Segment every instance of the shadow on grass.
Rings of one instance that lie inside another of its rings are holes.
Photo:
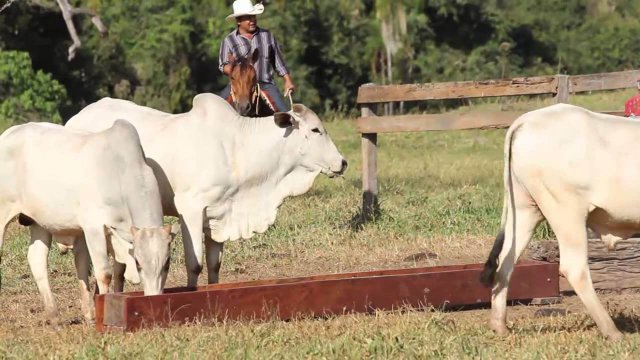
[[[358,208],[349,221],[348,226],[352,232],[357,232],[363,230],[366,224],[373,223],[379,220],[382,216],[382,211],[377,203],[373,210],[374,211],[363,211],[362,207]]]
[[[640,332],[639,327],[640,322],[640,318],[635,314],[629,314],[619,313],[612,317],[615,324],[620,331],[624,333],[632,333],[634,334]]]
[[[375,194],[369,191],[365,191],[362,196],[362,206],[356,210],[356,213],[351,218],[349,225],[350,229],[355,232],[362,230],[367,223],[375,222],[381,218],[382,214],[377,194]]]

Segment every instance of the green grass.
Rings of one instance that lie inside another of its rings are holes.
[[[308,194],[289,199],[281,206],[276,223],[265,233],[244,241],[231,242],[226,245],[221,277],[223,282],[351,271],[484,261],[498,229],[502,202],[502,153],[504,130],[398,134],[379,135],[379,175],[382,215],[378,220],[359,229],[352,225],[360,210],[361,180],[360,138],[351,121],[333,121],[326,124],[335,143],[351,164],[344,178],[334,180],[320,176]],[[492,358],[534,359],[547,358],[633,358],[640,348],[640,336],[631,333],[622,343],[611,345],[604,341],[576,297],[565,298],[561,307],[569,309],[569,314],[559,317],[535,317],[536,307],[510,307],[509,321],[515,332],[507,338],[498,338],[487,328],[488,309],[461,312],[413,311],[344,316],[320,320],[309,319],[287,322],[196,324],[143,331],[133,334],[98,334],[87,324],[67,324],[58,332],[43,323],[42,305],[26,262],[28,234],[12,223],[4,242],[2,262],[2,288],[0,292],[0,358],[287,358]],[[72,256],[61,256],[54,247],[50,260],[52,286],[64,320],[74,322],[80,316]],[[607,295],[605,304],[627,330],[635,332],[638,301],[633,298]],[[175,243],[169,286],[182,286],[186,282],[181,241]],[[621,108],[628,93],[617,95],[574,97],[575,101],[597,104],[600,110]],[[407,256],[423,251],[435,252],[439,258],[405,262]],[[515,106],[525,108],[540,105],[518,102]]]

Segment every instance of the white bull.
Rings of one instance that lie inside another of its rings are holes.
[[[136,284],[142,278],[145,294],[151,295],[162,292],[169,262],[170,226],[164,227],[158,186],[152,170],[146,163],[135,127],[124,121],[118,121],[105,131],[94,133],[71,129],[48,123],[32,123],[11,127],[0,136],[0,247],[8,223],[18,214],[23,225],[30,225],[31,241],[28,251],[28,261],[44,303],[47,315],[53,322],[57,322],[57,309],[48,281],[47,258],[53,235],[57,241],[74,248],[75,260],[81,291],[82,307],[85,317],[91,321],[93,300],[89,288],[89,259],[92,263],[100,294],[107,292],[112,275],[107,252],[112,252],[119,262],[127,264],[126,278]]]
[[[560,256],[560,270],[570,283],[603,334],[611,339],[620,339],[622,335],[598,299],[591,280],[587,252],[587,227],[599,234],[607,245],[613,248],[616,240],[627,238],[640,231],[640,141],[640,122],[620,117],[595,113],[573,105],[560,104],[523,114],[507,131],[504,150],[505,161],[504,176],[505,191],[501,230],[492,249],[481,279],[487,285],[493,284],[490,326],[499,334],[506,334],[506,305],[508,284],[515,263],[530,240],[534,230],[545,217],[558,238]]]
[[[138,105],[129,101],[107,98],[89,105],[69,120],[66,126],[94,131],[100,131],[111,125],[115,119],[124,118],[133,123],[140,135],[142,145],[159,182],[165,216],[179,216],[184,244],[189,287],[195,286],[203,265],[203,228],[209,283],[217,283],[224,241],[245,238],[265,231],[275,220],[278,207],[286,197],[302,194],[309,190],[320,171],[331,176],[342,174],[348,164],[338,151],[315,113],[303,105],[295,104],[292,111],[264,118],[242,118],[224,99],[212,94],[199,94],[193,98],[193,108],[188,112],[174,115]]]

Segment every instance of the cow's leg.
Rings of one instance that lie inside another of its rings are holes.
[[[490,326],[497,334],[502,335],[508,334],[508,329],[506,325],[507,299],[508,286],[515,264],[529,242],[536,227],[543,218],[538,208],[532,203],[530,199],[522,194],[516,189],[514,192],[515,202],[515,217],[513,208],[508,209],[506,222],[503,247],[499,257],[499,265],[492,290]],[[510,207],[514,205],[509,203]]]
[[[85,238],[82,236],[74,239],[73,251],[76,270],[79,283],[81,308],[83,315],[88,322],[92,322],[94,319],[94,308],[93,295],[90,290],[89,276],[90,270],[90,258]]]
[[[57,307],[50,286],[48,275],[48,256],[52,238],[51,234],[39,225],[35,224],[30,226],[30,243],[27,256],[29,265],[33,276],[43,301],[47,318],[54,326],[59,323]]]
[[[4,218],[0,218],[1,221],[2,219],[2,222],[0,222],[0,263],[1,265],[2,253],[2,249],[4,238],[4,234],[6,230],[6,227],[13,217],[14,216],[5,216]],[[2,286],[2,272],[0,269],[0,290]]]
[[[207,231],[205,239],[206,256],[208,275],[208,284],[214,284],[219,282],[219,272],[221,267],[224,242],[218,242],[212,239],[209,231]]]
[[[107,238],[103,226],[92,226],[83,228],[85,236],[87,249],[93,266],[99,293],[102,294],[109,292],[109,286],[112,278],[112,274],[108,256]]]
[[[190,211],[181,212],[180,218],[181,222],[181,231],[184,248],[187,273],[187,286],[192,287],[197,286],[198,278],[202,270],[204,254],[203,247],[203,208],[191,208]]]
[[[568,209],[553,209],[547,217],[552,228],[557,237],[559,246],[560,265],[559,269],[569,282],[581,300],[603,334],[612,340],[618,340],[622,338],[622,333],[618,330],[610,316],[599,300],[593,286],[588,265],[588,243],[586,227],[586,211]]]
[[[618,242],[624,239],[621,237],[609,234],[604,234],[606,235],[600,235],[600,238],[603,243],[607,246],[608,251],[615,251],[617,242]]]
[[[113,292],[119,293],[124,291],[124,276],[126,268],[126,265],[118,262],[114,260],[113,265]]]

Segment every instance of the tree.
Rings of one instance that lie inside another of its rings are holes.
[[[399,51],[403,44],[403,40],[407,33],[407,17],[404,5],[402,1],[388,0],[376,0],[376,18],[379,19],[381,35],[386,52],[386,77],[389,84],[393,83],[393,57]],[[392,103],[388,103],[386,114],[393,114]]]
[[[384,0],[376,0],[376,17],[380,23],[381,36],[386,50],[386,59],[387,79],[388,83],[393,83],[393,56],[399,51],[403,44],[403,39],[407,32],[407,17],[404,5],[402,1]]]
[[[82,43],[78,35],[72,18],[77,15],[86,15],[90,16],[93,23],[100,33],[104,36],[107,32],[107,28],[102,21],[99,15],[93,9],[75,7],[71,6],[68,0],[56,0],[58,7],[62,14],[70,36],[71,36],[73,43],[68,50],[68,61],[74,60],[77,50],[81,47]],[[51,5],[36,0],[32,0],[29,2],[35,6],[39,6],[51,9]],[[8,0],[0,9],[0,13],[13,4],[14,0]]]
[[[635,39],[640,29],[640,1],[634,0],[334,0],[264,0],[266,10],[259,21],[277,37],[298,89],[293,100],[304,103],[320,113],[356,112],[355,101],[358,87],[367,82],[390,83],[414,83],[486,79],[551,74],[559,72],[575,74],[619,70],[637,67],[640,44]],[[235,26],[224,18],[230,13],[232,0],[66,0],[71,9],[92,8],[109,27],[109,37],[97,32],[91,16],[75,16],[70,23],[61,15],[65,0],[21,0],[1,9],[8,2],[0,0],[0,49],[28,52],[34,71],[42,70],[66,88],[68,102],[63,102],[57,112],[66,119],[88,104],[105,96],[122,98],[170,112],[190,110],[193,95],[202,92],[220,92],[228,80],[217,68],[220,42]],[[70,40],[69,23],[73,24],[82,46]],[[432,103],[407,103],[417,111]],[[460,100],[435,105],[459,106]]]
[[[16,51],[0,51],[0,119],[2,126],[6,128],[11,125],[33,121],[47,121],[60,123],[62,119],[58,111],[59,106],[66,101],[66,89],[50,75],[40,71],[34,71],[28,53]]]
[[[81,42],[73,22],[73,17],[76,15],[90,15],[92,22],[98,30],[103,36],[107,34],[107,29],[100,17],[95,11],[87,8],[79,8],[71,6],[67,0],[56,0],[61,11],[73,43],[68,50],[68,60],[70,61],[74,59],[76,52],[81,46]]]

